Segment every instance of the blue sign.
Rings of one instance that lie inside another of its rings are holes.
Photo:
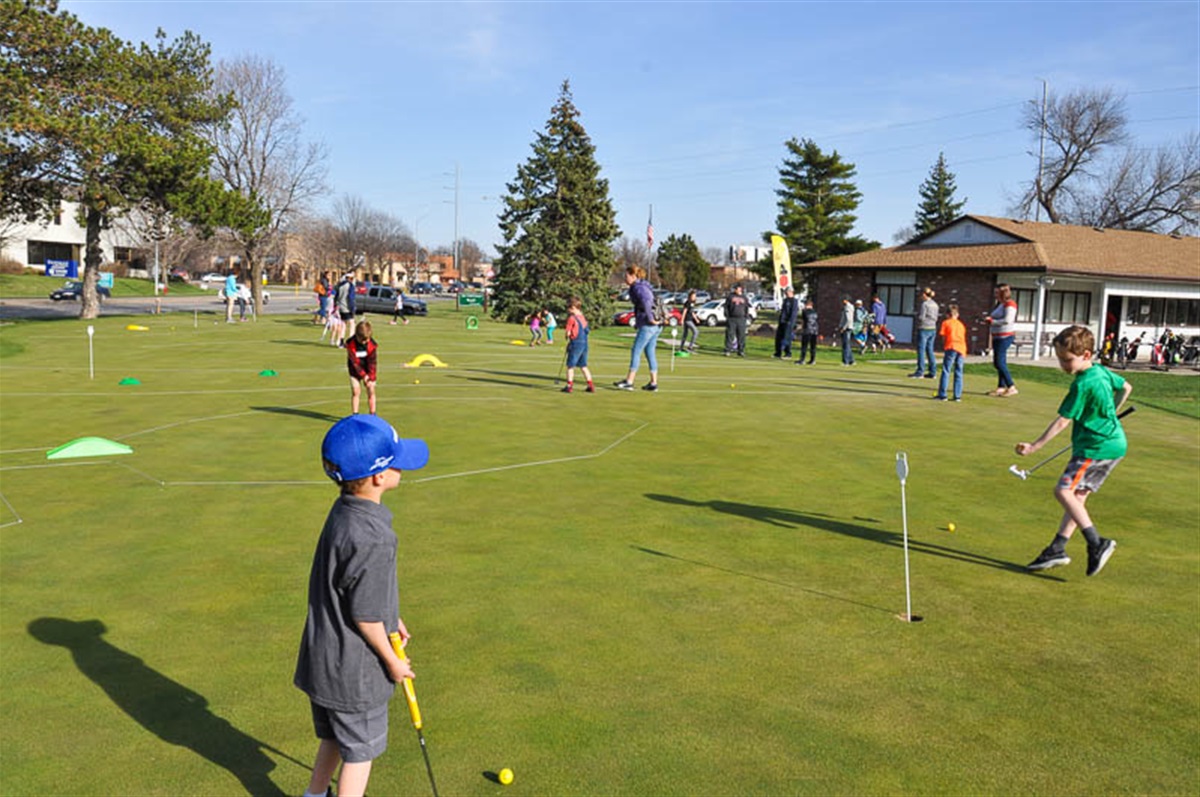
[[[45,270],[47,275],[52,277],[78,279],[78,265],[77,261],[71,260],[57,260],[47,259],[45,263]]]

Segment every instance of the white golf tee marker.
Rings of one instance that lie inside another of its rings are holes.
[[[677,347],[677,341],[678,331],[677,327],[671,327],[672,345],[672,349],[670,370],[673,374],[675,358],[678,350]]]
[[[87,325],[89,356],[89,378],[94,380],[94,360],[93,349],[94,325]]]

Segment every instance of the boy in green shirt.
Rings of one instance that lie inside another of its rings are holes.
[[[1023,456],[1036,452],[1072,422],[1072,457],[1055,487],[1055,497],[1065,510],[1055,540],[1026,568],[1036,571],[1070,564],[1065,547],[1077,526],[1082,530],[1088,545],[1087,577],[1094,575],[1102,569],[1116,548],[1116,541],[1099,536],[1085,506],[1088,497],[1098,489],[1112,470],[1126,454],[1127,441],[1116,413],[1132,392],[1132,386],[1120,376],[1093,362],[1095,341],[1090,329],[1074,325],[1059,333],[1054,340],[1055,351],[1062,371],[1075,376],[1071,386],[1058,411],[1058,416],[1033,443],[1020,442],[1016,446],[1016,452]]]

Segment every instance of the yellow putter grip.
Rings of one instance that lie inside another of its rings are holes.
[[[422,730],[423,724],[413,684],[411,679],[405,678],[402,684],[414,729]],[[407,657],[404,651],[402,638],[399,633],[389,633],[389,639],[394,651],[401,660],[407,661]]]

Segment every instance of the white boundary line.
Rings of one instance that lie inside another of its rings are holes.
[[[0,499],[12,514],[15,520],[0,524],[0,529],[19,524],[23,522],[23,520],[12,505],[2,493],[0,493]]]
[[[410,484],[417,484],[439,480],[499,472],[522,468],[598,458],[609,452],[618,445],[642,430],[650,424],[647,422],[623,435],[600,451],[595,453],[540,461],[530,462],[450,474],[445,474],[407,481]]]

